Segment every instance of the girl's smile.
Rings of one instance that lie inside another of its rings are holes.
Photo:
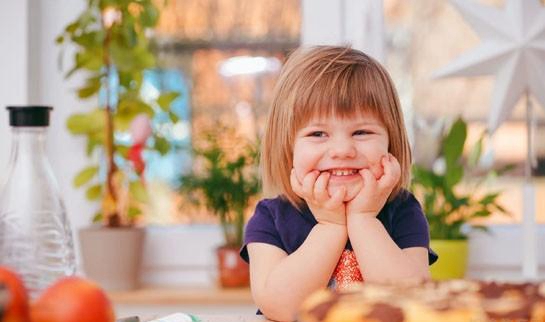
[[[327,189],[330,196],[338,189],[344,185],[347,191],[344,201],[352,200],[363,186],[363,179],[360,173],[361,169],[369,169],[377,179],[381,177],[383,173],[381,158],[388,153],[388,134],[386,129],[377,118],[367,113],[363,113],[349,118],[338,118],[334,117],[313,119],[297,132],[294,143],[293,164],[297,178],[302,183],[304,176],[312,171],[319,170],[321,175],[329,175]]]

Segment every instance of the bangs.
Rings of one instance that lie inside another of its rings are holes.
[[[310,76],[315,79],[297,89],[295,94],[294,115],[293,125],[295,130],[299,129],[311,120],[316,118],[320,119],[332,117],[344,119],[365,114],[374,116],[384,123],[383,114],[380,110],[388,100],[385,96],[389,89],[376,75],[376,71],[371,71],[372,67],[367,64],[344,64],[335,62],[329,66],[323,67],[328,69]]]

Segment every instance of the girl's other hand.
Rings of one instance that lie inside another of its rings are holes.
[[[361,214],[376,217],[381,210],[393,189],[400,179],[401,175],[401,168],[397,159],[389,153],[389,154],[382,157],[381,162],[383,169],[383,174],[380,178],[376,179],[372,172],[368,169],[363,169],[359,171],[363,179],[363,184],[362,188],[355,198],[348,202],[346,207],[347,215],[356,214]]]
[[[331,197],[327,190],[330,174],[326,171],[321,173],[317,170],[312,171],[304,176],[302,184],[298,179],[293,168],[290,177],[291,186],[294,192],[300,197],[305,200],[318,223],[332,223],[342,225],[346,225],[346,208],[343,202],[346,192],[346,187],[339,188]]]

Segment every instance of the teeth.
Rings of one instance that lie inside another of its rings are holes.
[[[330,173],[335,176],[347,176],[352,175],[357,173],[357,170],[353,169],[333,169],[335,170],[330,170]]]

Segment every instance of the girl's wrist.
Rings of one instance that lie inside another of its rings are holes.
[[[324,229],[332,231],[336,231],[340,233],[346,233],[347,231],[347,227],[346,222],[344,223],[339,223],[324,221],[320,222],[318,222],[317,227],[321,227],[318,229]]]
[[[347,225],[353,222],[364,223],[368,221],[371,221],[378,220],[377,218],[378,212],[355,212],[353,213],[348,213],[347,216]]]

